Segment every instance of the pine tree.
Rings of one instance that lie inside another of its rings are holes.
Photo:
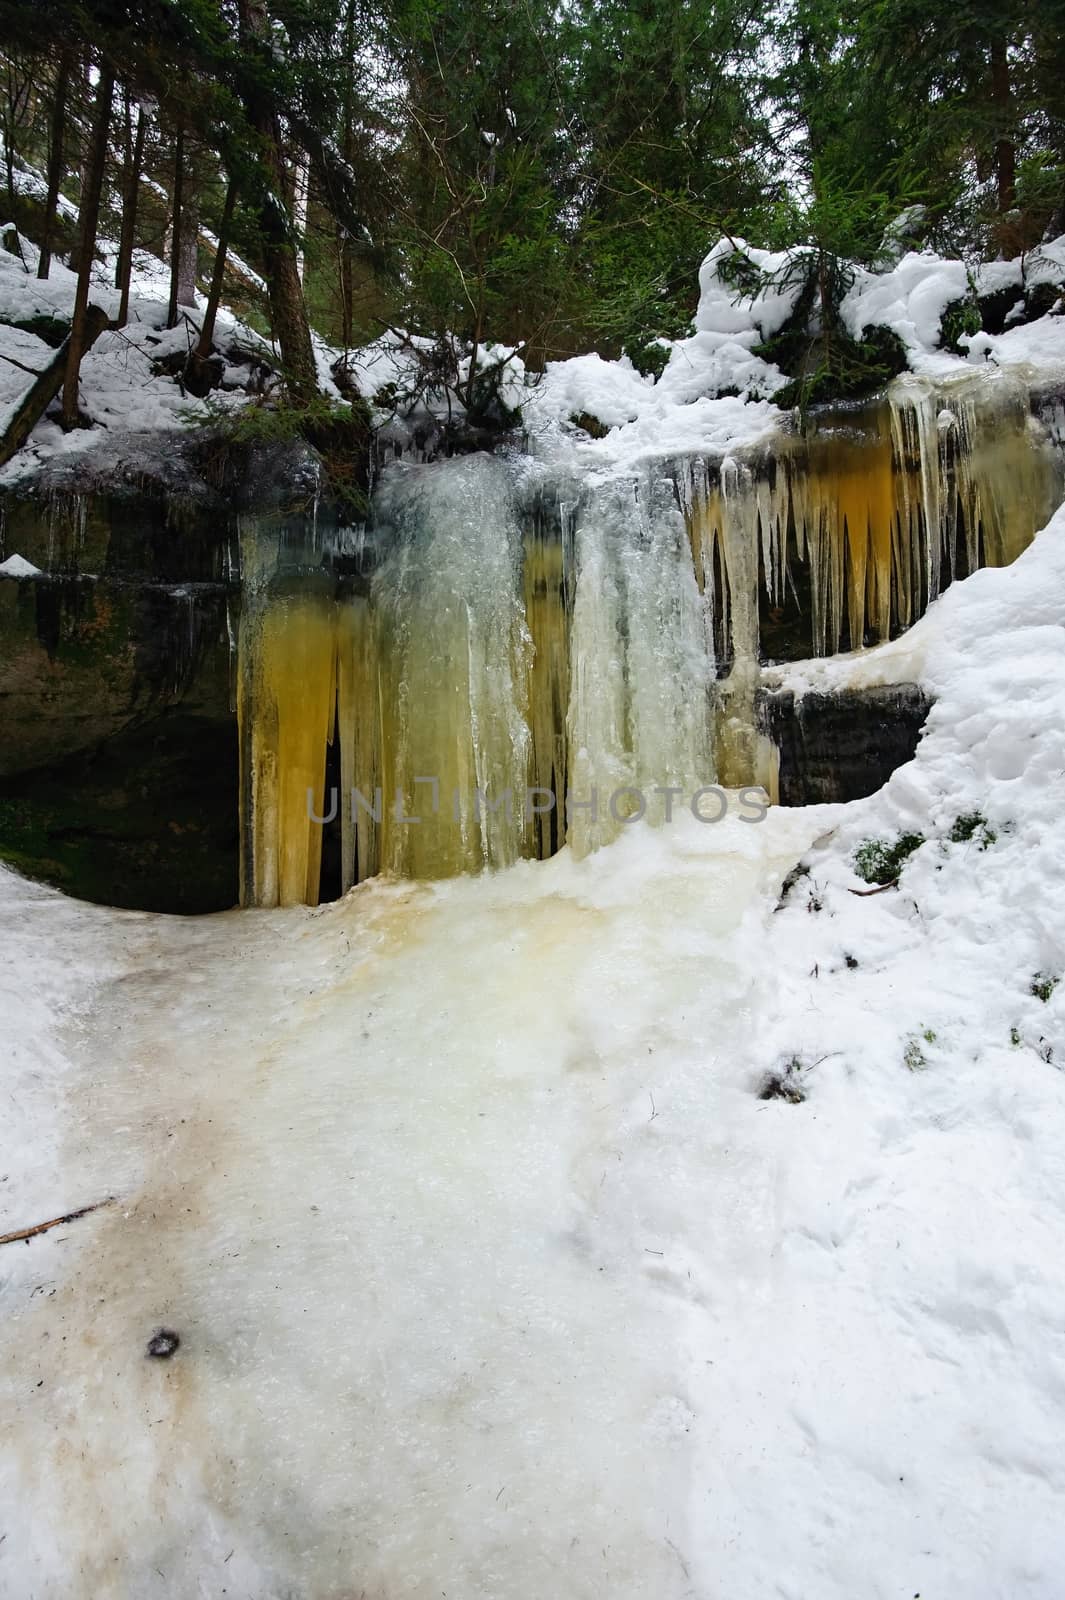
[[[486,339],[550,350],[553,325],[567,290],[560,194],[565,156],[560,130],[565,111],[552,8],[542,0],[516,7],[503,0],[472,8],[462,0],[399,0],[392,12],[391,47],[406,88],[398,113],[403,133],[401,152],[402,196],[397,239],[412,285],[401,314],[414,329],[442,340],[454,334],[471,352],[465,377],[451,374],[463,403],[476,410]]]
[[[646,360],[648,339],[683,332],[694,307],[699,263],[716,236],[735,229],[759,233],[773,179],[756,61],[768,8],[738,0],[583,0],[569,15],[567,46],[574,76],[573,113],[579,120],[580,248],[591,290],[591,318],[599,333]]]
[[[91,136],[83,174],[83,188],[79,219],[79,266],[74,308],[69,339],[69,356],[63,391],[63,426],[69,429],[78,425],[78,380],[83,350],[86,343],[86,326],[90,283],[111,120],[114,85],[114,67],[105,56],[99,66]]]

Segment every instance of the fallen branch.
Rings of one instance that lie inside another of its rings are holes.
[[[862,890],[852,889],[847,890],[853,895],[861,897],[866,897],[879,894],[887,890],[898,886],[898,879],[896,878],[884,884],[876,886],[872,888]]]
[[[72,337],[72,333],[57,350],[52,360],[38,375],[15,410],[4,432],[0,437],[0,467],[6,464],[23,445],[50,403],[62,386]],[[96,305],[90,305],[86,312],[80,356],[84,355],[109,324],[108,314]]]
[[[77,1220],[102,1208],[114,1203],[115,1197],[109,1197],[101,1201],[83,1207],[72,1212],[46,1221],[27,1228],[0,1235],[0,1245],[21,1241],[27,1241],[34,1236],[42,1234],[64,1224]]]
[[[35,378],[40,377],[40,369],[35,369],[27,366],[17,360],[4,352],[0,351],[0,358],[8,362],[19,370],[28,375]]]

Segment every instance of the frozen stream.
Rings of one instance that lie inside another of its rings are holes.
[[[563,857],[435,886],[370,883],[330,908],[181,920],[87,909],[6,877],[4,905],[42,1014],[10,1008],[25,1030],[23,1207],[43,1215],[114,1193],[119,1204],[3,1254],[2,1303],[5,1532],[0,1581],[12,1597],[332,1596],[669,1597],[703,1593],[689,1529],[697,1434],[706,1430],[707,1308],[718,1272],[742,1270],[743,1234],[764,1183],[719,1137],[721,1099],[756,1101],[741,1044],[762,975],[743,969],[743,918],[769,912],[757,889],[779,878],[818,830],[812,813],[781,812],[765,824],[637,830],[607,853],[581,863]],[[62,1110],[49,1135],[42,1077],[68,1059]],[[181,1334],[170,1362],[147,1360],[144,1345],[160,1324]],[[67,1014],[52,1045],[42,1018]]]
[[[960,718],[943,696],[936,732],[876,800],[834,813],[775,810],[764,824],[633,826],[608,849],[430,885],[370,881],[337,905],[183,920],[89,908],[0,873],[2,1104],[0,1233],[115,1195],[117,1204],[0,1251],[0,1595],[5,1600],[479,1600],[1059,1600],[1065,1561],[1065,1193],[1064,990],[1033,997],[1030,974],[1065,950],[1042,910],[1065,904],[1061,833],[1043,825],[1041,774],[1058,768],[1065,709],[1047,716],[1043,685],[1061,679],[1062,640],[1039,620],[1062,590],[1017,566],[1034,620],[1012,637],[1010,685],[993,716]],[[987,849],[928,840],[898,893],[856,898],[847,857],[865,829],[928,813],[935,792],[981,794],[1011,750],[1032,768],[1032,818]],[[799,1054],[807,1065],[805,1102],[759,1099],[765,1072]],[[783,872],[833,823],[838,830],[780,916],[772,911]],[[148,1359],[147,1342],[161,1326],[182,1337],[170,1361]],[[906,1067],[916,1037],[926,1064]]]

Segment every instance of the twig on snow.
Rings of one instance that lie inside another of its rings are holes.
[[[56,1227],[79,1219],[102,1208],[114,1203],[115,1197],[112,1196],[68,1213],[23,1229],[0,1235],[0,1245],[21,1241],[28,1242],[30,1238],[44,1233]]]

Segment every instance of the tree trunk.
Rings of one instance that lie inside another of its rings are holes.
[[[343,38],[343,59],[345,67],[345,76],[343,97],[342,152],[345,163],[351,168],[354,151],[354,76],[356,68],[355,41],[355,0],[347,0]],[[336,220],[340,288],[343,356],[345,368],[353,337],[353,280],[350,230],[339,216]]]
[[[122,279],[122,246],[126,231],[126,205],[133,152],[132,99],[127,88],[122,95],[122,169],[120,183],[120,197],[122,209],[119,250],[116,258],[114,282],[116,289],[121,289]]]
[[[296,151],[293,164],[292,199],[292,212],[296,238],[296,257],[298,274],[302,285],[305,269],[305,241],[309,204],[310,174],[309,158],[304,151]]]
[[[995,148],[995,165],[997,181],[997,208],[1000,213],[1012,211],[1016,205],[1016,153],[1012,97],[1006,38],[998,37],[991,43],[991,86],[997,136]]]
[[[217,379],[212,377],[208,364],[213,348],[214,330],[224,282],[226,257],[237,192],[236,181],[230,177],[223,212],[219,228],[218,241],[205,313],[198,340],[188,359],[185,375],[186,386],[192,394],[201,397],[210,391]]]
[[[341,311],[341,329],[344,358],[346,363],[352,344],[353,334],[353,279],[350,241],[347,231],[342,224],[338,224],[338,241]]]
[[[317,375],[297,257],[295,237],[285,199],[286,185],[281,133],[276,110],[254,74],[249,74],[242,90],[249,119],[260,136],[260,172],[256,197],[273,334],[279,346],[289,395],[295,404],[307,404],[318,392]],[[239,0],[240,34],[245,48],[257,52],[265,47],[268,21],[262,0]]]
[[[283,228],[284,238],[276,240],[265,248],[265,259],[272,327],[280,350],[286,385],[291,399],[297,405],[307,405],[318,393],[317,374],[302,288],[291,239],[287,229]]]
[[[5,63],[5,112],[3,122],[4,150],[8,196],[8,215],[13,220],[17,218],[14,182],[15,130],[17,112],[15,103],[16,93],[14,86],[15,66],[10,60]]]
[[[189,185],[186,177],[184,213],[182,220],[180,247],[177,263],[177,304],[181,306],[194,307],[196,302],[196,282],[197,278],[199,222],[198,209],[195,196],[188,193]]]
[[[179,298],[182,249],[182,235],[184,224],[184,191],[185,185],[184,130],[179,125],[176,136],[174,162],[174,177],[172,195],[172,214],[169,249],[170,267],[170,287],[167,320],[167,327],[172,328],[177,325],[179,313]]]
[[[91,129],[95,92],[92,85],[93,55],[91,48],[84,48],[76,62],[76,70],[73,81],[74,91],[73,121],[76,140],[80,144],[79,194],[79,230],[74,239],[68,257],[68,270],[77,275],[82,269],[80,219],[81,210],[90,180],[92,134]],[[90,127],[87,148],[80,138],[81,120],[80,113],[84,107],[85,121]],[[68,103],[71,97],[68,89]]]
[[[81,344],[75,347],[72,332],[37,378],[15,410],[0,440],[0,467],[4,466],[22,446],[49,404],[63,384],[71,353],[76,347],[79,361],[109,324],[107,313],[95,305],[87,306],[81,325]]]
[[[119,250],[116,271],[116,285],[121,295],[117,326],[124,327],[128,319],[132,266],[140,183],[143,159],[147,121],[143,108],[138,107],[137,127],[124,176],[122,219]]]
[[[227,190],[206,309],[196,350],[198,356],[205,357],[211,354],[216,318],[223,288],[227,249],[235,206],[237,187],[234,179],[230,178]]]
[[[63,392],[63,426],[69,429],[78,425],[78,381],[81,359],[85,347],[86,319],[91,271],[94,255],[104,171],[106,160],[114,81],[114,69],[105,58],[101,62],[91,139],[79,214],[79,269]]]

